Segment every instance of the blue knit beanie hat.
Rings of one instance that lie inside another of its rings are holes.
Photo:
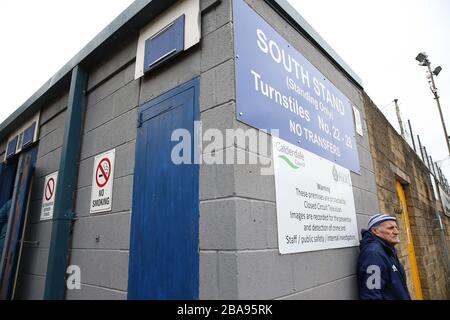
[[[367,230],[369,230],[373,227],[385,221],[391,220],[396,221],[396,218],[386,214],[379,213],[374,215],[369,219],[368,223]]]

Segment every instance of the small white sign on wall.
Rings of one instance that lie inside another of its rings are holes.
[[[53,215],[55,199],[56,187],[57,185],[58,171],[44,177],[45,178],[43,196],[42,206],[41,211],[41,215],[40,220],[47,220],[52,219]]]
[[[94,161],[92,182],[92,186],[90,206],[90,214],[95,213],[111,211],[112,207],[112,200],[115,159],[115,149],[105,152],[95,157]]]
[[[450,217],[450,195],[448,195],[439,185],[439,190],[441,198],[442,206],[443,206],[444,214],[449,217]]]
[[[154,36],[162,30],[169,26],[176,19],[183,15],[185,16],[184,43],[184,51],[199,43],[201,36],[201,25],[200,0],[182,0],[184,1],[179,1],[166,10],[141,29],[137,46],[135,69],[135,80],[144,75],[144,61],[145,41]]]
[[[353,110],[355,122],[355,128],[357,133],[361,136],[363,136],[362,122],[359,110],[354,106],[353,105]]]
[[[272,136],[272,149],[275,179],[276,200],[279,252],[285,254],[355,246],[359,245],[356,215],[350,171],[334,163],[276,137]]]

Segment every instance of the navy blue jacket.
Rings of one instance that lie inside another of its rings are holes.
[[[410,300],[411,298],[407,287],[406,276],[404,269],[398,259],[395,249],[389,245],[383,240],[367,230],[362,230],[362,239],[360,242],[360,254],[358,259],[357,272],[359,292],[360,299],[367,300]],[[379,281],[376,278],[377,274],[380,274]]]

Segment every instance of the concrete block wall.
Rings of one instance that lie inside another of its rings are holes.
[[[45,176],[54,172],[58,171],[65,126],[68,94],[68,87],[65,92],[61,92],[60,95],[47,102],[47,104],[41,109],[38,154],[34,176],[31,189],[30,200],[30,208],[27,225],[25,231],[25,242],[21,258],[15,299],[42,299],[44,292],[50,242],[51,238],[52,224],[52,220],[40,220],[42,202],[45,180]]]
[[[136,131],[138,106],[195,77],[200,77],[200,117],[203,129],[216,128],[223,132],[227,129],[250,129],[247,125],[236,121],[232,4],[231,0],[214,1],[201,0],[202,18],[202,41],[176,58],[170,63],[139,79],[134,81],[135,56],[138,35],[133,33],[99,62],[88,69],[89,78],[85,119],[81,140],[78,179],[75,197],[76,220],[73,225],[69,264],[78,265],[81,270],[81,290],[67,290],[66,299],[126,299]],[[358,248],[350,248],[286,255],[278,254],[274,175],[261,175],[260,170],[271,163],[270,136],[264,135],[269,144],[268,154],[254,154],[246,148],[241,149],[231,142],[213,152],[234,158],[238,152],[248,157],[255,156],[260,162],[250,165],[201,164],[200,171],[200,299],[308,299],[315,298],[348,299],[357,297],[355,271]],[[40,240],[39,248],[27,248],[20,278],[19,297],[42,299],[52,222],[39,222],[39,218],[44,176],[58,169],[64,126],[64,108],[67,102],[67,93],[43,111],[38,165],[40,182],[33,182],[32,215],[28,241]],[[329,60],[263,1],[249,0],[248,3],[344,93],[361,112],[364,136],[357,139],[362,175],[352,174],[353,188],[359,228],[363,227],[371,214],[378,210],[378,202],[361,93]],[[89,211],[94,156],[114,148],[116,152],[112,212],[92,215]]]
[[[269,153],[265,155],[256,155],[262,162],[252,165],[203,165],[201,171],[201,208],[200,243],[204,269],[211,268],[204,276],[201,286],[201,298],[264,299],[296,299],[315,298],[346,299],[357,298],[356,274],[357,247],[284,255],[278,253],[274,176],[260,175],[260,170],[271,157],[270,146]],[[363,137],[357,136],[357,144],[361,167],[361,175],[351,174],[359,229],[365,226],[370,215],[378,211],[378,200],[365,119],[364,107],[361,91],[350,82],[329,60],[263,1],[251,0],[246,2],[295,47],[346,95],[359,110],[363,118]],[[239,128],[246,130],[251,127],[236,121],[234,91],[229,100],[210,108],[203,103],[202,108],[203,132],[209,128],[217,128],[221,130]],[[239,149],[231,143],[215,153],[243,152],[249,157],[249,151]],[[229,278],[227,286],[221,286],[221,279]],[[223,82],[227,83],[227,75],[220,74],[224,78]]]
[[[137,35],[130,35],[127,43],[120,45],[100,62],[88,71],[89,75],[85,119],[82,135],[75,205],[76,220],[73,226],[69,265],[76,265],[80,267],[81,275],[81,289],[66,290],[66,299],[126,299],[128,268],[131,205],[134,167],[134,160],[139,88],[139,80],[134,80],[134,64],[137,42]],[[116,149],[113,188],[112,211],[103,213],[90,214],[90,207],[93,169],[95,156],[115,148]]]
[[[237,299],[239,294],[239,285],[236,249],[238,245],[237,212],[242,210],[242,206],[237,202],[235,195],[235,165],[222,163],[208,164],[204,163],[200,167],[200,270],[200,299]],[[234,51],[233,44],[232,1],[222,1],[220,5],[210,12],[206,14],[202,20],[202,31],[205,35],[202,47],[202,69],[200,95],[201,120],[203,133],[210,129],[219,129],[225,137],[225,130],[234,127],[235,111]],[[228,144],[213,150],[203,150],[203,156],[213,152],[218,156],[223,156],[232,146]],[[202,142],[204,147],[209,143]]]
[[[88,95],[80,158],[75,210],[77,217],[73,230],[70,264],[78,265],[81,270],[81,290],[67,290],[66,299],[126,299],[127,290],[130,227],[133,187],[134,161],[137,127],[138,106],[183,83],[200,76],[201,88],[201,105],[211,107],[232,100],[226,96],[234,85],[234,78],[230,72],[234,64],[226,62],[232,57],[231,28],[231,4],[226,2],[217,6],[214,1],[201,1],[201,9],[208,9],[202,16],[202,38],[201,43],[183,53],[168,64],[137,80],[134,80],[135,57],[137,44],[137,34],[128,38],[128,42],[120,45],[89,72]],[[116,147],[115,169],[112,212],[89,215],[93,166],[94,156]],[[222,75],[228,76],[228,87],[224,87]],[[203,278],[202,273],[210,272],[201,267],[201,283]],[[224,279],[225,286],[229,279]]]
[[[65,299],[126,299],[127,289],[131,209],[132,205],[135,145],[138,106],[179,85],[196,77],[201,78],[201,105],[209,108],[226,103],[234,90],[231,34],[231,3],[226,1],[219,5],[218,1],[202,0],[202,38],[201,43],[182,54],[169,64],[138,80],[134,79],[135,58],[138,34],[132,34],[99,62],[88,67],[89,77],[85,118],[81,139],[81,145],[74,211],[77,216],[73,226],[69,255],[69,265],[78,265],[81,271],[81,290],[67,290]],[[16,297],[22,299],[43,299],[52,225],[51,221],[40,221],[40,212],[45,176],[58,170],[63,138],[68,90],[42,109],[39,151],[35,178],[31,193],[31,215],[26,231],[26,241],[39,241],[39,244],[24,249]],[[92,215],[89,211],[94,156],[114,148],[116,152],[112,212]],[[4,155],[7,143],[2,141],[0,150]],[[221,282],[225,288],[228,284],[228,275]],[[209,268],[201,268],[201,274],[210,272]]]

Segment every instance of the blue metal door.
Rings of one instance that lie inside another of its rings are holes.
[[[184,141],[191,148],[185,151],[193,155],[194,139],[194,120],[198,119],[199,79],[194,79],[147,103],[141,107],[136,149],[136,161],[134,177],[133,200],[131,223],[128,289],[128,299],[198,299],[199,277],[198,233],[199,215],[199,170],[197,164],[174,164],[171,158],[172,150],[181,141],[171,141],[172,132],[177,129],[186,129],[190,134],[189,141]]]
[[[11,161],[7,164],[3,163],[0,163],[0,208],[9,200],[11,199],[13,190],[15,174],[16,173],[17,161]]]
[[[8,218],[8,223],[7,232],[4,244],[4,249],[5,255],[3,255],[0,268],[0,300],[11,299],[13,295],[14,285],[16,277],[19,255],[21,243],[19,243],[25,228],[26,215],[28,211],[31,184],[37,157],[38,147],[36,146],[21,155],[19,159],[15,185],[14,187],[10,215]]]

